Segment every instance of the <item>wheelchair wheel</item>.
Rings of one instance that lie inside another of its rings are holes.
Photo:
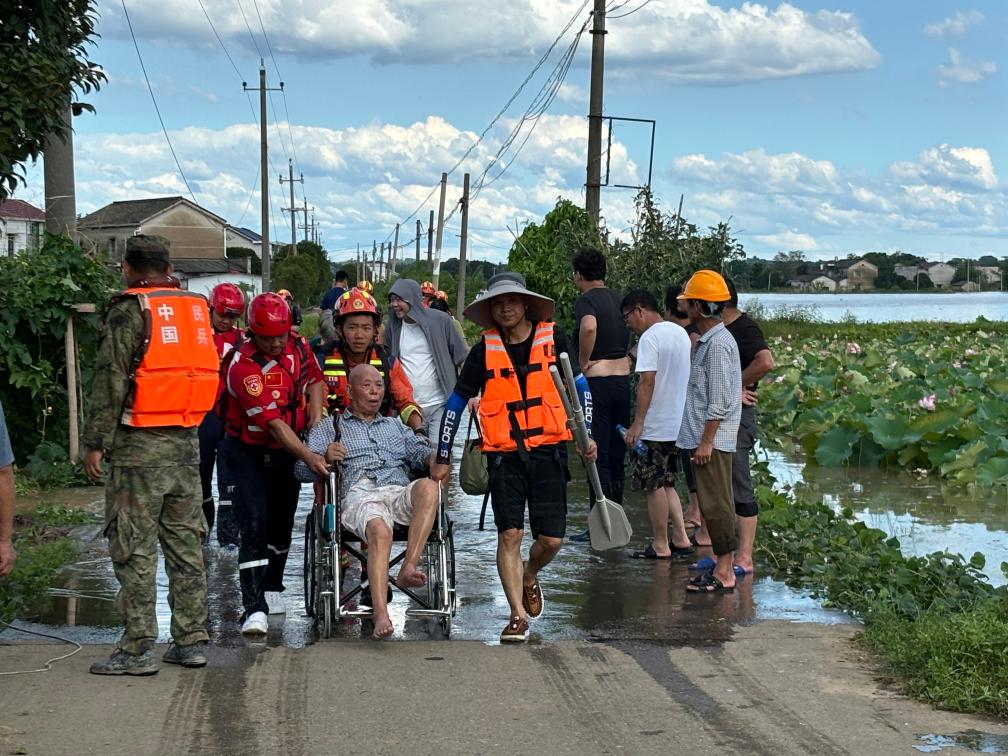
[[[303,562],[303,583],[305,612],[308,617],[315,617],[316,583],[316,569],[315,524],[314,513],[310,513],[306,518],[305,527]]]
[[[335,583],[335,571],[332,559],[338,558],[338,548],[332,543],[323,543],[319,538],[319,568],[317,578],[317,604],[318,610],[317,624],[320,636],[324,639],[331,638],[335,619],[335,607],[339,588]]]

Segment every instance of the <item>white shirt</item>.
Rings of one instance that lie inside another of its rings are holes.
[[[690,375],[690,360],[691,342],[685,330],[677,324],[669,322],[660,322],[649,327],[639,339],[636,366],[636,373],[655,372],[654,390],[644,421],[641,439],[656,441],[676,441],[680,430]]]
[[[447,396],[439,381],[432,352],[423,330],[419,324],[403,321],[400,339],[400,360],[412,386],[414,399],[421,407],[429,407],[445,403]]]

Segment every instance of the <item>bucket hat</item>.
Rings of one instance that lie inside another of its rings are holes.
[[[524,297],[528,307],[527,312],[528,319],[534,322],[541,321],[548,321],[553,317],[554,303],[552,299],[528,290],[523,274],[508,271],[494,275],[489,279],[487,286],[463,312],[465,317],[486,328],[498,327],[491,315],[490,302],[494,297],[507,294],[517,294]]]

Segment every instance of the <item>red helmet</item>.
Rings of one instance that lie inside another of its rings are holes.
[[[435,296],[435,288],[432,282],[428,281],[424,281],[421,285],[421,291],[422,295],[427,296]]]
[[[338,301],[335,316],[336,323],[344,317],[350,315],[368,314],[372,315],[377,325],[381,317],[376,302],[371,295],[357,287],[355,287],[341,295]]]
[[[240,288],[234,284],[225,282],[215,286],[211,293],[210,300],[211,309],[219,315],[241,315],[245,306],[245,298]]]
[[[261,336],[270,337],[285,335],[290,331],[292,323],[292,317],[290,308],[284,299],[274,292],[265,292],[255,297],[250,304],[248,317],[249,327],[253,334]]]

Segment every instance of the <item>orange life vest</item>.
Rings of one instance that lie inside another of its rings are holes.
[[[519,440],[525,449],[562,443],[571,438],[564,408],[549,371],[549,366],[555,362],[555,347],[553,337],[554,323],[545,322],[536,324],[528,365],[520,368],[526,375],[524,399],[516,372],[498,330],[483,331],[485,346],[486,379],[479,408],[479,417],[485,452],[507,452],[519,450]]]
[[[208,304],[204,297],[184,290],[163,288],[139,288],[126,290],[124,296],[136,297],[141,309],[144,325],[143,340],[133,363],[130,388],[120,423],[133,427],[196,427],[213,406],[217,395],[220,362],[214,342]]]

